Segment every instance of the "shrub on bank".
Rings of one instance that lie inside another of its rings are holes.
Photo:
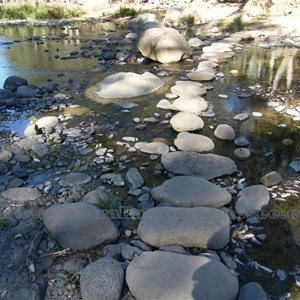
[[[57,19],[70,18],[79,17],[80,12],[74,8],[67,8],[63,6],[59,5],[41,5],[23,4],[18,5],[4,5],[0,6],[0,19],[25,19],[29,18],[36,19]]]

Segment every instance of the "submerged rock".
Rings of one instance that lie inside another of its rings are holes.
[[[131,72],[120,72],[115,74],[110,75],[100,82],[96,84],[96,88],[99,89],[99,92],[95,92],[94,95],[100,98],[129,98],[136,97],[149,94],[154,92],[163,86],[164,82],[158,77],[148,72],[146,72],[141,75]]]

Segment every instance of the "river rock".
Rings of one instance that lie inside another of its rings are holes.
[[[151,28],[143,32],[139,39],[137,47],[143,56],[155,61],[162,63],[167,63],[178,62],[191,56],[192,52],[192,48],[181,34],[176,30],[172,28],[163,27],[159,28]]]
[[[114,242],[119,236],[119,231],[112,221],[108,218],[102,210],[88,203],[73,203],[69,204],[55,205],[45,210],[43,220],[45,226],[53,238],[57,240],[63,248],[70,248],[73,250],[80,250],[93,248],[108,242]]]
[[[202,86],[195,83],[187,82],[186,83],[180,84],[176,84],[175,86],[171,87],[171,92],[179,96],[187,96],[187,97],[191,95],[196,96],[202,96],[207,94],[207,93],[206,89],[202,87]]]
[[[171,118],[170,123],[173,129],[178,132],[193,131],[202,129],[204,127],[204,123],[202,119],[200,117],[190,113],[183,112],[179,112]]]
[[[197,115],[199,115],[208,108],[208,104],[204,99],[204,98],[197,96],[182,96],[180,97],[174,101],[170,107],[170,109],[174,110],[178,110],[184,112],[191,113]]]
[[[121,293],[123,285],[124,277],[124,271],[120,263],[114,259],[105,257],[97,260],[81,270],[80,275],[80,285],[81,295],[83,300],[91,300],[100,299],[119,300]]]
[[[0,99],[4,100],[8,100],[14,97],[13,91],[12,93],[10,90],[3,89],[0,89]]]
[[[177,137],[174,141],[175,146],[180,150],[185,151],[189,151],[200,152],[200,153],[204,152],[208,152],[214,149],[214,142],[208,137],[201,135],[191,133],[187,132],[180,132]]]
[[[21,77],[15,76],[10,76],[4,81],[3,88],[8,90],[12,92],[16,92],[17,88],[20,86],[24,85],[28,85],[28,81],[25,79]]]
[[[92,177],[88,175],[83,173],[70,173],[68,174],[63,176],[63,177],[60,181],[60,185],[67,187],[66,186],[82,185],[87,183],[91,181]]]
[[[52,133],[53,129],[59,122],[58,118],[55,116],[47,116],[37,120],[35,123],[30,125],[25,129],[24,134],[27,137],[36,135],[41,133],[42,128],[45,129],[45,132]]]
[[[233,300],[237,295],[239,286],[237,277],[231,274],[227,267],[221,263],[205,257],[185,255],[166,251],[157,251],[153,252],[144,252],[141,256],[137,257],[129,264],[126,274],[126,281],[133,296],[138,300],[149,300],[153,299],[160,300],[205,300],[212,299]]]
[[[249,145],[250,143],[245,137],[241,136],[238,137],[234,139],[234,144],[239,147],[244,147]]]
[[[216,77],[215,72],[211,71],[212,72],[206,71],[193,71],[195,72],[190,72],[186,75],[188,79],[198,81],[210,81],[214,79]]]
[[[144,179],[143,178],[139,172],[137,168],[129,168],[126,174],[126,180],[128,184],[129,189],[132,190],[140,188],[144,183]]]
[[[226,157],[213,154],[201,154],[193,152],[185,152],[181,151],[179,152],[171,152],[162,155],[161,161],[166,170],[174,174],[179,175],[199,176],[206,179],[211,179],[225,175],[231,175],[237,171],[237,167],[235,163],[231,159]]]
[[[235,115],[233,118],[233,120],[237,121],[242,122],[250,118],[250,115],[247,113],[242,113]]]
[[[259,300],[268,300],[268,296],[267,295],[263,289],[258,283],[254,282],[251,282],[246,284],[240,289],[239,294],[238,300],[254,300],[252,299]]]
[[[17,96],[18,96],[22,98],[32,98],[36,97],[36,96],[38,92],[38,88],[33,88],[29,86],[25,85],[23,85],[18,87],[16,92]]]
[[[215,208],[203,207],[184,208],[180,207],[155,207],[144,212],[138,227],[137,232],[140,238],[146,243],[152,246],[159,247],[178,244],[187,247],[196,247],[214,249],[220,249],[226,246],[229,241],[230,224],[230,220],[227,214]]]
[[[235,157],[239,160],[245,160],[249,159],[251,155],[250,151],[246,148],[239,148],[234,151],[234,153]]]
[[[261,179],[261,183],[266,186],[269,187],[276,185],[281,183],[282,179],[282,178],[281,174],[275,171],[273,171],[264,175]]]
[[[249,217],[254,214],[260,211],[262,207],[268,204],[270,199],[270,197],[268,189],[263,185],[255,185],[244,188],[242,191],[240,191],[237,197],[237,201],[235,205],[235,209],[237,213],[244,217]]]
[[[9,150],[4,150],[0,152],[0,161],[7,163],[8,162],[12,159],[13,155],[12,152],[8,151]]]
[[[100,82],[96,84],[96,88],[99,89],[99,92],[95,92],[94,95],[100,98],[129,98],[136,97],[152,93],[162,87],[165,83],[160,78],[148,72],[146,72],[141,75],[131,72],[121,72],[114,74],[110,75]]]
[[[35,188],[23,187],[14,187],[16,188],[11,188],[1,193],[2,197],[7,198],[10,202],[24,203],[37,200],[37,199],[41,197],[41,195],[40,191]]]
[[[200,177],[186,176],[176,176],[166,181],[161,185],[152,189],[151,194],[154,199],[160,202],[166,202],[170,203],[174,206],[187,207],[213,207],[218,208],[230,203],[231,199],[231,194],[227,190],[220,187],[212,183],[207,180]]]
[[[171,105],[171,104],[168,100],[164,99],[163,99],[161,100],[160,100],[158,104],[157,103],[156,107],[162,109],[166,109],[166,110],[170,109]]]
[[[200,39],[196,37],[197,38],[192,38],[188,40],[189,45],[194,48],[196,48],[202,46],[203,46],[204,42]]]
[[[236,136],[234,129],[229,125],[227,124],[219,124],[215,130],[214,133],[214,135],[218,138],[222,140],[234,140]]]
[[[150,142],[152,143],[147,143],[142,145],[140,150],[145,153],[156,154],[161,154],[168,153],[169,151],[169,146],[164,143],[160,142]]]

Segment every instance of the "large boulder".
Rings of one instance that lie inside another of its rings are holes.
[[[154,299],[159,300],[211,300],[215,299],[230,300],[235,300],[239,286],[237,277],[231,274],[227,267],[219,262],[205,257],[195,256],[191,256],[164,251],[156,251],[154,252],[146,252],[136,258],[129,264],[126,274],[126,281],[131,292],[136,300],[150,300]]]
[[[45,226],[53,238],[57,240],[63,248],[70,248],[73,250],[81,250],[93,248],[106,243],[115,241],[119,236],[119,231],[115,225],[106,215],[102,210],[91,204],[85,203],[73,203],[69,204],[55,205],[47,209],[44,214],[43,220]]]
[[[178,176],[170,179],[166,181],[161,185],[152,189],[151,194],[154,199],[160,202],[168,202],[175,206],[186,207],[213,207],[218,208],[223,206],[227,204],[231,201],[231,194],[227,190],[208,181],[200,177],[188,176]]]
[[[230,220],[227,214],[215,208],[203,207],[184,208],[180,207],[156,207],[148,210],[144,213],[138,227],[137,232],[139,236],[143,241],[152,246],[159,247],[170,245],[181,245],[187,247],[196,247],[214,249],[220,249],[226,246],[229,242],[230,224]]]
[[[9,76],[5,81],[3,85],[3,88],[8,90],[12,92],[16,92],[18,87],[24,85],[28,85],[28,81],[25,79],[21,77],[15,76]]]
[[[100,98],[129,98],[136,97],[149,94],[154,92],[163,86],[164,82],[158,77],[148,72],[143,73],[142,75],[131,72],[118,72],[120,73],[113,74],[107,77],[103,80],[96,84],[96,88],[100,91],[94,93],[94,95]]]
[[[80,272],[80,285],[81,295],[83,300],[105,299],[114,300],[119,300],[121,293],[123,285],[124,275],[124,270],[119,262],[112,258],[100,258],[100,259],[90,264],[86,267]]]
[[[177,151],[179,152],[171,152],[162,155],[161,161],[166,170],[176,175],[182,175],[199,176],[206,179],[211,179],[225,175],[231,175],[237,171],[237,167],[233,160],[227,157],[217,155],[213,154],[202,154],[191,152]]]
[[[176,29],[170,28],[162,27],[164,28],[151,28],[143,32],[138,42],[138,48],[144,57],[148,58],[152,60],[157,61],[161,63],[167,63],[178,62],[186,58],[190,57],[192,53],[192,49],[186,40]]]

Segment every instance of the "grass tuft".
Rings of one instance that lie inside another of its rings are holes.
[[[113,17],[117,18],[130,16],[133,17],[138,15],[139,13],[140,12],[136,10],[136,9],[128,7],[120,7],[113,15]]]
[[[67,8],[63,6],[59,5],[42,5],[23,4],[19,5],[4,5],[0,6],[0,19],[25,19],[29,18],[34,19],[57,19],[70,18],[79,17],[81,12],[73,8]]]
[[[225,30],[231,33],[236,32],[242,31],[245,27],[247,25],[243,22],[242,17],[243,16],[236,16],[232,21],[232,22],[226,25]]]

